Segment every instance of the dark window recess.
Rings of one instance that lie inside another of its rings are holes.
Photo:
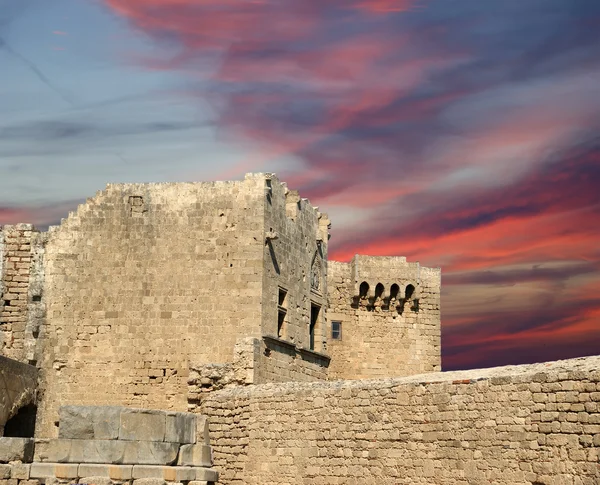
[[[277,338],[285,338],[285,322],[287,314],[287,292],[284,288],[279,288],[278,299],[278,319]]]
[[[4,433],[5,437],[31,438],[34,436],[37,408],[34,404],[29,404],[19,409],[18,413],[5,423]]]
[[[320,310],[319,306],[311,303],[311,317],[309,329],[309,346],[310,350],[315,350],[315,332],[318,321]]]
[[[331,338],[335,340],[341,340],[342,338],[342,322],[340,321],[332,321],[331,326]]]
[[[277,334],[278,338],[283,338],[284,336],[284,328],[286,313],[285,311],[279,310],[278,313],[278,329]]]
[[[287,292],[285,289],[279,288],[278,305],[282,307],[285,307]]]

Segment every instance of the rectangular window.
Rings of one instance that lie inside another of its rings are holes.
[[[310,350],[315,350],[315,335],[319,317],[320,309],[318,305],[311,303],[311,317],[309,329],[309,346]]]
[[[278,299],[278,317],[277,338],[285,338],[285,324],[287,313],[287,292],[284,288],[279,288]]]
[[[332,321],[331,326],[331,338],[334,340],[341,340],[342,338],[342,322],[340,321]]]

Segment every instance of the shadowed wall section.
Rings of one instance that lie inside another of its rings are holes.
[[[0,436],[3,436],[5,426],[8,420],[14,416],[22,407],[35,402],[37,381],[37,371],[35,367],[15,361],[6,357],[0,356]]]

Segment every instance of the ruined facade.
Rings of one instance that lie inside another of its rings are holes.
[[[248,174],[243,181],[230,182],[110,185],[45,234],[27,225],[5,226],[0,242],[2,290],[0,316],[2,354],[37,366],[41,370],[37,434],[54,437],[59,406],[66,404],[113,404],[183,411],[196,408],[203,391],[235,384],[409,375],[440,369],[439,270],[430,270],[400,258],[355,258],[350,264],[328,262],[329,218],[271,174]],[[372,288],[361,293],[363,279]]]
[[[0,409],[0,485],[66,484],[76,481],[100,485],[233,484],[310,484],[561,485],[597,485],[600,475],[600,357],[545,364],[449,373],[441,372],[440,325],[440,269],[425,268],[402,257],[355,256],[349,263],[328,260],[329,218],[271,174],[248,174],[243,181],[202,183],[111,184],[46,233],[24,223],[0,229],[0,386],[5,395]]]

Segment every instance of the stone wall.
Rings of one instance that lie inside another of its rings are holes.
[[[7,225],[0,229],[0,354],[25,363],[33,363],[37,360],[36,343],[40,324],[43,319],[42,289],[43,283],[43,236],[30,224]]]
[[[407,262],[404,257],[373,257],[356,255],[350,263],[329,262],[328,285],[329,326],[335,321],[341,322],[340,339],[329,338],[329,351],[332,357],[329,373],[331,379],[339,378],[352,379],[408,375],[441,370],[440,270],[422,267],[417,263]],[[361,295],[361,285],[365,285],[362,291],[366,293]]]
[[[498,485],[596,485],[600,476],[600,356],[551,363],[443,373],[432,373],[411,377],[374,380],[271,384],[230,389],[213,393],[203,404],[202,411],[209,415],[215,467],[219,470],[221,484],[357,484],[476,485],[492,483]]]
[[[260,336],[262,315],[260,305],[264,242],[264,176],[250,176],[240,182],[157,184],[124,184],[110,185],[69,216],[60,226],[50,228],[46,245],[45,292],[47,323],[43,330],[42,397],[35,436],[55,437],[58,406],[62,404],[112,404],[184,411],[187,407],[187,382],[189,362],[222,363],[229,361],[237,338],[241,336]]]
[[[271,382],[306,381],[326,380],[329,358],[325,355],[298,347],[288,341],[264,336],[263,339],[251,338],[245,338],[239,339],[234,348],[232,361],[228,363],[215,364],[191,363],[188,381],[188,410],[194,412],[199,409],[203,400],[215,391],[241,386]]]
[[[327,246],[329,221],[326,214],[322,214],[305,199],[301,199],[296,191],[290,191],[287,186],[272,176],[267,179],[265,213],[265,229],[270,235],[264,247],[265,270],[263,274],[263,335],[278,337],[301,348],[310,349],[311,306],[319,309],[314,328],[313,349],[319,352],[327,353],[326,324],[327,267]],[[278,330],[279,317],[281,313],[283,321]]]
[[[7,421],[17,413],[20,408],[27,405],[35,402],[37,382],[37,370],[35,367],[15,361],[6,357],[0,356],[0,437],[3,436],[4,428]]]
[[[300,200],[271,174],[249,174],[242,182],[110,185],[47,234],[45,245],[44,299],[46,304],[46,324],[42,330],[43,353],[41,389],[42,393],[36,436],[54,437],[58,406],[62,404],[114,404],[185,411],[187,407],[187,382],[190,365],[231,364],[235,342],[240,338],[273,337],[289,343],[297,351],[291,360],[285,346],[261,344],[254,381],[327,378],[326,333],[327,218],[305,200]]]

